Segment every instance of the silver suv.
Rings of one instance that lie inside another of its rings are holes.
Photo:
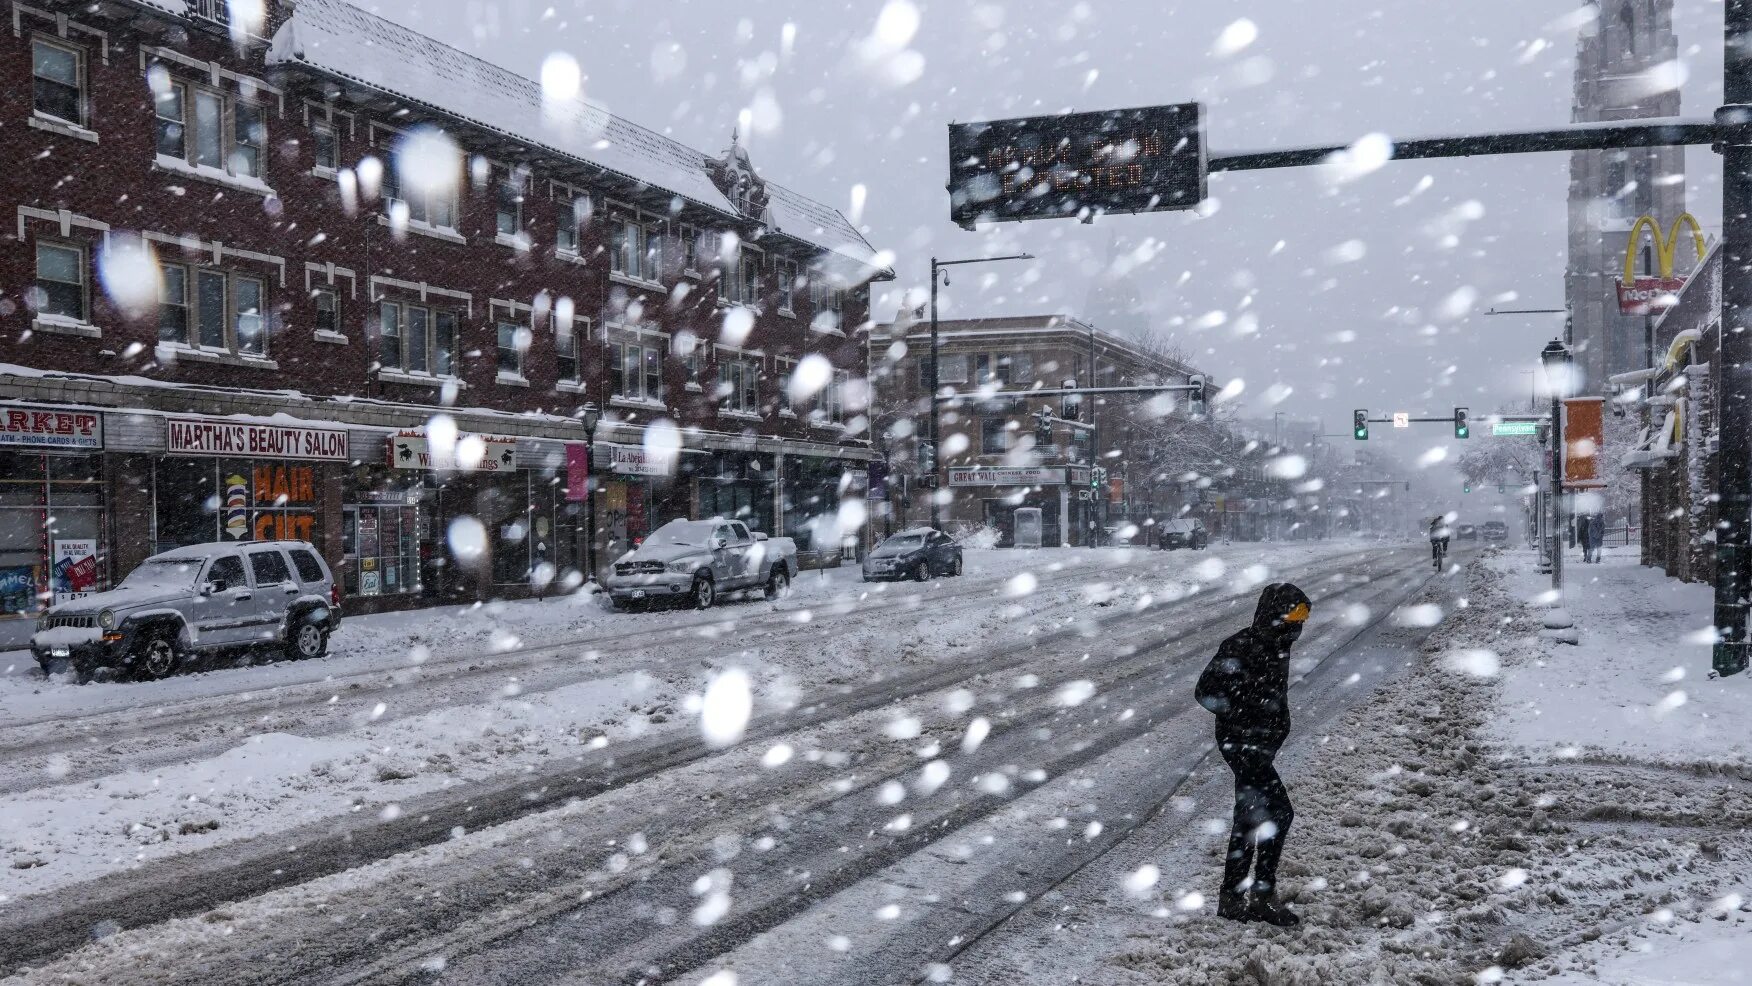
[[[308,542],[203,543],[150,556],[114,588],[53,606],[42,615],[31,641],[32,652],[46,673],[71,667],[83,682],[105,668],[147,680],[165,677],[193,658],[269,646],[281,649],[288,659],[312,659],[325,655],[330,633],[340,625],[341,611],[337,584],[319,552]]]

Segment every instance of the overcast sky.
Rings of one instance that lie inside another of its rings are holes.
[[[986,278],[958,277],[942,298],[946,314],[1081,311],[1117,237],[1126,251],[1154,242],[1137,274],[1157,322],[1218,377],[1243,379],[1250,413],[1324,417],[1329,431],[1345,431],[1352,407],[1445,414],[1458,403],[1480,410],[1527,397],[1528,369],[1559,323],[1531,317],[1485,317],[1486,307],[1559,307],[1563,302],[1567,155],[1395,163],[1346,183],[1316,168],[1213,176],[1207,212],[1108,218],[1093,226],[1054,220],[965,232],[947,221],[945,125],[948,121],[1196,100],[1206,103],[1210,145],[1218,151],[1345,142],[1372,132],[1409,136],[1563,124],[1569,117],[1578,0],[1487,0],[1437,4],[1391,0],[1253,0],[1246,2],[896,0],[563,0],[551,9],[542,0],[393,0],[372,9],[535,78],[549,52],[566,51],[583,66],[586,94],[619,114],[716,154],[745,112],[744,137],[762,174],[852,213],[856,185],[867,191],[858,221],[874,245],[894,252],[899,281],[875,300],[878,318],[891,317],[905,288],[923,289],[929,259],[1028,250],[1039,262],[992,266]],[[1681,92],[1686,116],[1707,116],[1720,99],[1720,0],[1675,0],[1680,49],[1690,74]],[[1691,206],[1713,235],[1719,232],[1719,162],[1709,150],[1688,154]],[[1404,452],[1423,453],[1446,432],[1431,429],[1398,438]],[[919,14],[911,37],[905,7]]]

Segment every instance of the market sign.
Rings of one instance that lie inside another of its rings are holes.
[[[1492,423],[1492,437],[1537,437],[1538,423],[1531,421],[1497,421]]]
[[[517,439],[513,437],[460,434],[449,448],[433,450],[424,430],[410,430],[395,433],[389,441],[389,465],[398,469],[494,472],[514,470]]]
[[[968,229],[981,222],[1090,217],[1104,213],[1132,213],[1191,209],[1206,196],[1207,165],[1200,104],[1187,103],[949,125],[951,220]]]
[[[103,445],[102,417],[96,412],[29,406],[7,406],[0,413],[0,445],[17,445],[37,447],[87,449],[101,449]]]
[[[1674,276],[1678,240],[1682,226],[1689,225],[1696,256],[1700,264],[1708,249],[1699,221],[1688,213],[1681,213],[1669,227],[1664,239],[1659,225],[1651,215],[1640,216],[1632,226],[1627,239],[1624,268],[1617,285],[1620,313],[1630,315],[1647,315],[1660,314],[1672,307],[1687,278]],[[1635,261],[1641,246],[1642,232],[1646,228],[1652,241],[1657,276],[1646,275],[1638,276],[1635,272]]]
[[[1065,469],[1042,467],[950,467],[949,480],[951,486],[1010,486],[1063,485],[1066,480]]]
[[[245,423],[206,419],[173,417],[166,419],[166,445],[168,454],[254,458],[304,459],[349,461],[347,433],[341,430]]]
[[[639,446],[610,445],[608,449],[610,460],[610,471],[615,474],[632,475],[664,476],[669,475],[675,458],[673,454],[663,454],[651,451]]]

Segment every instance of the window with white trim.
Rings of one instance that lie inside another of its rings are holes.
[[[794,261],[786,260],[780,260],[776,264],[778,306],[780,310],[788,312],[793,310],[797,273],[797,266]]]
[[[701,388],[701,376],[704,370],[705,345],[693,332],[683,329],[675,334],[671,341],[671,353],[681,361],[688,385],[697,388]]]
[[[32,39],[33,110],[38,114],[78,126],[85,126],[87,117],[85,54],[81,48],[37,37]]]
[[[331,334],[341,334],[340,308],[337,291],[329,288],[317,288],[310,291],[315,312],[315,331]]]
[[[524,204],[528,193],[530,175],[526,168],[519,167],[494,168],[495,218],[495,233],[505,236],[515,236],[521,233],[524,227]]]
[[[778,387],[777,410],[782,413],[794,413],[790,390],[791,375],[794,373],[797,362],[794,358],[780,357],[776,361],[778,373]]]
[[[337,170],[339,165],[338,137],[332,125],[318,123],[312,125],[312,135],[314,159],[314,166],[319,169],[329,171]]]
[[[574,197],[568,207],[562,207],[556,235],[556,248],[562,252],[576,255],[580,253],[584,228],[589,222],[593,209],[591,199],[583,195]]]
[[[810,417],[815,424],[839,424],[843,422],[844,414],[844,396],[849,377],[848,372],[836,370],[819,394],[816,406]]]
[[[392,220],[396,220],[398,211],[405,210],[405,221],[443,229],[455,229],[457,213],[457,192],[455,186],[437,189],[410,188],[399,173],[399,158],[390,162],[383,168],[381,196],[386,212]]]
[[[38,241],[36,245],[36,278],[34,288],[33,308],[39,313],[82,322],[88,321],[88,301],[85,247],[72,243]]]
[[[589,319],[556,321],[556,347],[558,374],[560,381],[571,383],[582,383],[584,362],[582,356],[583,341],[589,337],[591,323]]]
[[[1009,447],[1009,435],[1008,422],[1002,418],[986,418],[981,420],[981,454],[996,455],[1006,453]]]
[[[264,278],[222,268],[163,263],[161,267],[158,337],[162,343],[263,358],[267,355],[269,330],[267,284]]]
[[[661,236],[640,223],[626,219],[615,219],[611,233],[611,271],[637,280],[656,281],[661,277]]]
[[[718,371],[717,396],[723,409],[727,411],[754,414],[759,414],[758,386],[761,364],[759,359],[723,353],[719,354],[717,367]]]
[[[726,278],[724,286],[725,290],[724,297],[733,303],[751,305],[758,303],[760,295],[760,254],[744,249],[739,251],[731,271],[731,276]]]
[[[698,273],[700,269],[700,233],[695,227],[688,225],[680,225],[679,230],[680,250],[682,266],[682,270],[687,273]]]
[[[523,374],[524,357],[532,341],[532,332],[528,326],[508,321],[501,320],[496,323],[497,337],[497,370],[500,375],[522,378]]]
[[[614,396],[632,400],[659,402],[663,401],[662,370],[662,347],[659,339],[642,337],[638,340],[610,343],[611,381]]]
[[[382,367],[407,373],[446,376],[455,375],[455,357],[461,317],[454,310],[436,309],[426,305],[383,301],[378,306],[377,330],[379,363]]]
[[[182,81],[173,81],[155,97],[156,131],[156,150],[159,155],[239,176],[262,179],[265,170],[267,135],[265,107],[217,90]]]

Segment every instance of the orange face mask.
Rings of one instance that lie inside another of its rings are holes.
[[[1310,607],[1306,602],[1298,605],[1287,614],[1283,618],[1285,622],[1296,623],[1301,623],[1306,621],[1309,617],[1311,612]]]

